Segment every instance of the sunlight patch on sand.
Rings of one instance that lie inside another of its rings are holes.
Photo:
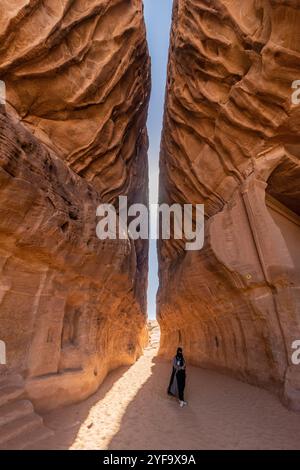
[[[132,402],[139,391],[150,378],[153,364],[146,355],[142,357],[117,380],[101,402],[96,403],[91,409],[87,417],[80,427],[76,437],[70,449],[74,450],[83,449],[106,449],[113,438],[119,431],[124,414],[125,415],[128,405]]]

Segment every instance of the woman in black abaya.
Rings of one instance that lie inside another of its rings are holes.
[[[174,396],[178,396],[179,400],[180,408],[188,404],[184,399],[184,393],[186,378],[186,365],[182,350],[182,348],[178,348],[176,355],[173,360],[173,368],[171,377],[168,389],[168,394]]]

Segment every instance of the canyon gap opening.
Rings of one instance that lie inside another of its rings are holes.
[[[163,118],[168,56],[173,0],[144,0],[144,12],[147,34],[148,45],[151,58],[152,68],[151,66],[152,86],[147,125],[149,138],[149,202],[155,204],[158,200],[159,161],[160,143]],[[156,240],[150,240],[149,252],[148,315],[149,319],[155,319],[156,315],[156,295],[158,287],[158,266]],[[153,214],[151,214],[151,223],[153,223]]]

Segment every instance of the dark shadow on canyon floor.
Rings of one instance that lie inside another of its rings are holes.
[[[97,449],[122,450],[155,449],[159,450],[202,449],[300,449],[300,415],[284,408],[277,397],[266,391],[215,372],[188,366],[186,398],[189,402],[188,406],[181,410],[176,399],[170,398],[166,393],[170,372],[170,365],[153,357],[153,351],[148,351],[131,368],[122,367],[109,375],[97,393],[83,403],[55,411],[46,416],[46,423],[57,431],[55,436],[38,447],[50,449]]]
[[[191,450],[208,449],[300,449],[300,414],[286,410],[276,397],[266,391],[215,372],[192,367],[188,367],[186,398],[190,404],[181,410],[176,399],[168,397],[166,393],[170,372],[170,365],[154,359],[151,376],[128,407],[123,417],[119,432],[114,436],[109,445],[110,450],[142,449],[173,450],[187,449]]]

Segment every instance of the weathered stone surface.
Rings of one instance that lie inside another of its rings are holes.
[[[141,1],[98,0],[94,1],[63,1],[47,0],[43,2],[2,1],[0,16],[0,79],[6,83],[7,103],[0,116],[0,254],[1,258],[0,339],[6,341],[8,362],[5,373],[17,372],[23,373],[27,393],[39,410],[83,399],[95,391],[109,370],[119,365],[132,363],[141,353],[145,338],[148,242],[134,242],[128,239],[99,241],[96,235],[96,209],[99,203],[107,202],[115,204],[119,195],[127,195],[130,202],[148,202],[147,175],[147,136],[145,126],[150,85],[149,63]]]
[[[142,11],[142,0],[108,0],[48,0],[44,2],[36,2],[3,0],[1,4],[0,25],[0,76],[6,85],[8,102],[16,110],[22,121],[41,140],[57,153],[78,174],[94,184],[100,195],[109,200],[121,193],[135,192],[144,181],[135,169],[136,162],[137,144],[143,141],[149,91],[149,62]]]
[[[43,419],[35,413],[31,402],[23,399],[25,393],[24,388],[24,380],[22,376],[18,375],[8,375],[10,376],[0,377],[0,450],[18,450],[25,449],[30,445],[35,444],[41,440],[46,439],[53,435],[53,432],[43,424]]]
[[[300,409],[300,368],[291,362],[293,341],[300,338],[300,266],[299,262],[300,216],[300,106],[292,103],[292,82],[300,77],[299,1],[251,0],[244,2],[230,0],[176,0],[174,5],[169,64],[166,105],[161,155],[160,202],[205,203],[206,221],[204,249],[197,252],[185,252],[183,242],[177,240],[163,241],[159,244],[160,270],[160,289],[158,299],[158,311],[162,337],[160,354],[170,357],[179,343],[184,347],[188,360],[194,364],[217,369],[279,392],[289,406]]]

